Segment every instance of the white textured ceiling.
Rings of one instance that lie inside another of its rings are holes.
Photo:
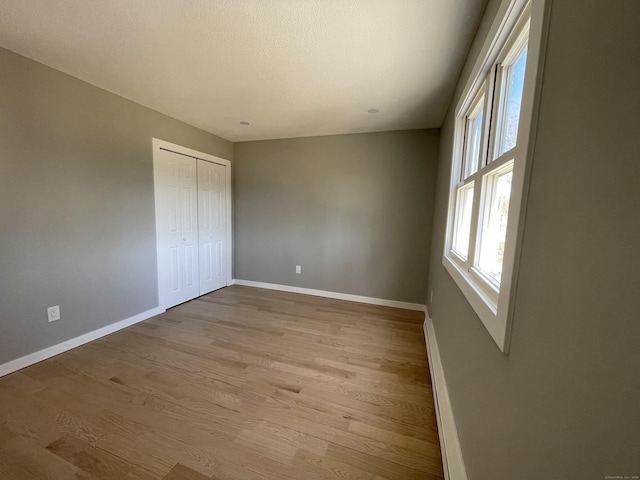
[[[8,49],[229,140],[236,141],[436,127],[440,126],[452,95],[453,89],[486,0],[0,0],[0,45]],[[373,108],[381,110],[377,115],[366,112]],[[250,122],[249,126],[240,125],[240,121]]]

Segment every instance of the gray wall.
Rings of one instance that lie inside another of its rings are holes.
[[[381,133],[347,135],[236,143],[234,168],[235,278],[295,286],[409,302],[425,303],[429,245],[431,232],[438,140],[438,130],[416,130]],[[302,265],[302,275],[295,275],[296,264]]]
[[[184,124],[69,76],[0,48],[0,364],[142,312],[157,306],[155,229],[151,138],[156,137],[229,159],[233,156],[233,145],[229,142]],[[46,307],[60,304],[62,319],[52,324],[47,323]]]
[[[549,40],[541,98],[538,136],[535,144],[528,209],[525,225],[510,356],[503,356],[443,266],[442,261],[453,129],[452,111],[443,126],[430,276],[435,301],[430,306],[470,480],[555,479],[603,479],[605,475],[640,475],[640,256],[637,251],[640,244],[640,116],[640,2],[632,0],[555,0],[551,9]],[[499,3],[491,0],[471,55],[474,59]],[[470,72],[466,66],[462,79]]]

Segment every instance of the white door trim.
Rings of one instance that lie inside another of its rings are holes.
[[[232,190],[231,192],[232,179],[231,162],[228,160],[165,141],[157,138],[152,138],[153,163],[154,167],[154,189],[156,188],[155,181],[155,173],[158,167],[158,154],[161,149],[194,158],[219,164],[225,166],[226,202],[227,260],[227,274],[226,285],[232,285],[233,234],[232,227]],[[157,263],[159,266],[159,259],[158,242],[159,238],[157,230],[157,220],[160,214],[159,209],[160,204],[159,197],[159,192],[155,190],[154,194],[155,202]],[[164,307],[161,303],[160,280],[159,271],[158,274],[158,291],[160,307]]]

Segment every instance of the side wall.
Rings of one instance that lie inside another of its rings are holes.
[[[469,479],[547,479],[580,480],[640,474],[638,451],[640,443],[640,351],[640,254],[640,160],[640,88],[640,2],[629,0],[554,0],[550,8],[550,27],[540,102],[539,126],[533,162],[519,276],[510,356],[503,356],[442,264],[453,133],[453,118],[451,110],[441,133],[440,163],[430,271],[430,286],[435,296],[429,308],[433,319]],[[461,79],[463,85],[500,2],[491,0]]]
[[[229,159],[233,156],[233,143],[194,128],[4,49],[0,49],[0,283],[0,364],[15,359],[153,308],[157,306],[155,222],[153,185],[152,136]],[[53,323],[47,323],[46,307],[60,305],[62,319]]]
[[[439,132],[435,130],[408,131],[347,135],[236,143],[234,171],[235,225],[235,278],[424,304],[429,256],[424,246],[430,243]],[[295,265],[302,265],[302,275],[295,274]]]

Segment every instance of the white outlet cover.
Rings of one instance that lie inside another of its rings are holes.
[[[60,307],[58,306],[52,306],[54,307],[50,307],[47,309],[48,317],[48,321],[51,322],[56,321],[60,319]]]
[[[300,265],[296,265],[296,272],[297,274],[301,274],[301,267]]]

